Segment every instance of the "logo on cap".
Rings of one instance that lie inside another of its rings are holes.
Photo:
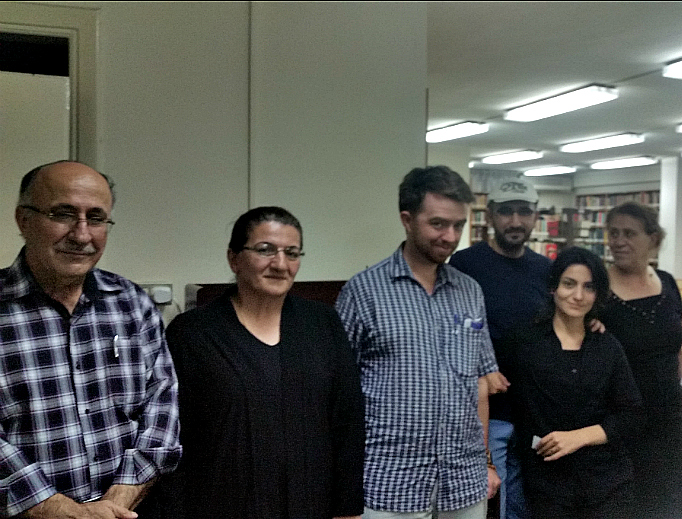
[[[500,191],[507,193],[525,193],[528,191],[528,187],[524,184],[519,182],[510,181],[506,182],[499,187]]]

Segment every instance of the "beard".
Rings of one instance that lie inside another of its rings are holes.
[[[458,244],[440,244],[437,247],[434,243],[414,242],[414,248],[419,254],[423,258],[434,264],[440,264],[446,261],[456,248]]]
[[[506,252],[511,253],[517,253],[522,250],[528,240],[529,240],[532,230],[527,230],[524,228],[519,227],[517,228],[512,228],[508,229],[504,232],[499,232],[495,228],[494,239],[499,247]],[[522,234],[522,239],[515,239],[511,240],[507,238],[507,234]]]

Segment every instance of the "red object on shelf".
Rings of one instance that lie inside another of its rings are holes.
[[[551,236],[555,237],[559,236],[559,224],[560,222],[558,220],[552,221],[551,220],[546,222],[547,230],[549,236]]]
[[[547,243],[545,246],[545,256],[552,260],[556,259],[557,255],[557,244],[555,243]]]

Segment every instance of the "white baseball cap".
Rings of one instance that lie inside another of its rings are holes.
[[[502,203],[512,201],[523,201],[531,203],[538,203],[538,195],[536,190],[532,184],[524,178],[521,177],[505,179],[496,184],[488,196],[488,202]]]

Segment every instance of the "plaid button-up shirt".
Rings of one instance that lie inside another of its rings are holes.
[[[434,292],[429,295],[414,277],[403,256],[401,246],[391,257],[356,275],[344,286],[336,302],[336,308],[344,324],[362,374],[362,386],[366,404],[365,503],[368,508],[397,512],[414,512],[429,509],[432,490],[438,484],[437,505],[440,511],[460,509],[485,499],[487,491],[487,472],[483,431],[478,415],[478,378],[497,369],[487,326],[483,296],[479,284],[447,264],[439,266]]]
[[[176,376],[163,334],[163,324],[153,303],[140,288],[120,276],[96,269],[88,273],[82,294],[72,315],[43,292],[29,271],[22,252],[10,267],[0,270],[0,516],[11,516],[20,513],[59,492],[79,502],[97,499],[113,484],[141,484],[160,474],[173,471],[180,459],[179,431]]]

